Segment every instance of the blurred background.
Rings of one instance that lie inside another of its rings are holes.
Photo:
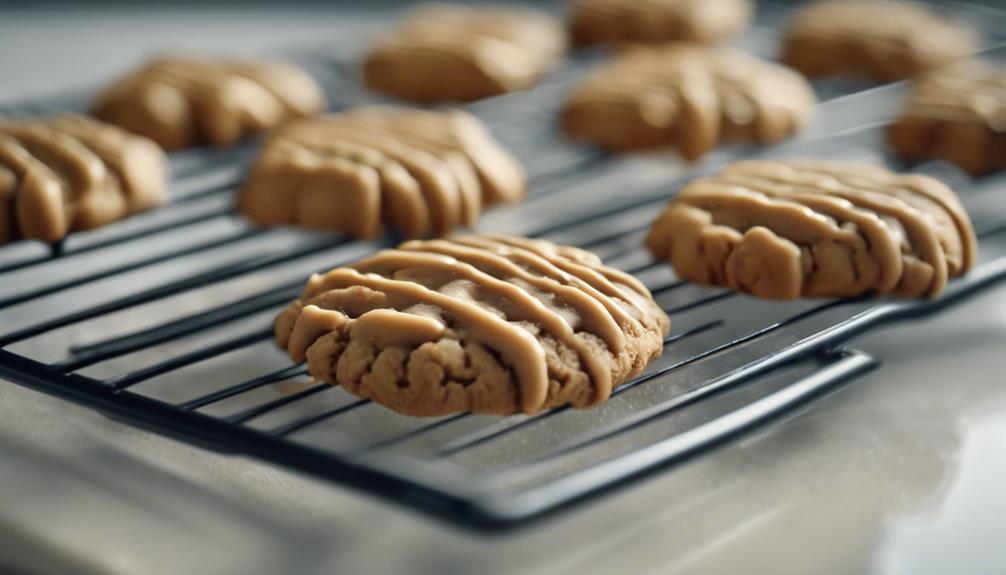
[[[7,100],[57,93],[62,90],[95,86],[136,65],[148,56],[166,51],[203,52],[240,54],[273,53],[283,47],[331,45],[364,35],[382,20],[402,8],[402,2],[360,2],[277,3],[261,2],[236,3],[190,2],[169,3],[117,2],[80,3],[46,2],[5,3],[0,21],[0,42],[4,48],[0,57],[0,68],[6,75],[0,86],[0,98]]]

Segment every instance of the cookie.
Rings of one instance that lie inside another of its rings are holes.
[[[1006,168],[1006,67],[988,65],[978,62],[967,62],[926,74],[915,81],[906,108],[899,118],[888,127],[887,139],[898,155],[909,161],[919,161],[929,159],[942,159],[955,164],[975,176]]]
[[[882,82],[890,82],[912,77],[973,54],[979,45],[975,34],[962,23],[943,16],[933,9],[919,3],[896,0],[824,0],[813,3],[797,12],[786,28],[782,61],[807,76],[850,75]]]
[[[375,237],[387,223],[409,238],[443,235],[460,226],[472,226],[484,206],[523,198],[527,178],[521,165],[495,141],[482,123],[475,117],[460,110],[430,111],[375,106],[358,108],[342,114],[305,120],[285,126],[269,138],[238,195],[238,210],[256,224],[266,226],[290,224],[343,232],[362,238]]]
[[[229,146],[246,137],[269,130],[288,120],[321,112],[325,106],[324,95],[315,80],[300,68],[283,62],[262,60],[238,61],[173,57],[157,59],[115,81],[98,96],[92,107],[92,115],[154,140],[167,150],[178,150],[206,144],[219,147]]]
[[[581,46],[608,44],[680,42],[716,43],[736,35],[746,27],[752,16],[752,3],[748,0],[579,0],[574,2],[570,13],[568,26],[572,43]]]
[[[740,141],[767,144],[789,137],[802,129],[809,121],[816,99],[808,83],[796,73],[775,64],[763,61],[732,48],[683,44],[659,47],[641,47],[628,51],[613,62],[592,72],[575,87],[565,102],[561,119],[564,130],[573,137],[615,152],[673,147],[688,160],[698,159],[721,142]]]
[[[605,266],[590,252],[537,240],[495,235],[470,235],[438,240],[411,241],[348,266],[312,276],[300,297],[275,318],[275,338],[295,362],[306,361],[311,376],[408,415],[431,416],[468,411],[499,414],[530,413],[566,404],[583,409],[603,403],[615,387],[640,372],[650,360],[660,355],[670,322],[643,285],[632,276]]]
[[[877,295],[893,294],[908,298],[936,297],[943,291],[948,278],[962,275],[975,264],[977,244],[969,219],[952,190],[937,180],[923,175],[901,175],[882,168],[848,164],[800,161],[786,162],[744,161],[727,167],[714,177],[697,179],[685,186],[654,223],[645,243],[656,258],[668,260],[681,278],[701,284],[719,285],[765,298],[792,299],[799,297],[852,297],[872,292]]]
[[[15,121],[0,121],[0,245],[23,238],[50,242],[58,241],[72,231],[92,229],[134,213],[157,206],[165,200],[167,187],[166,160],[164,153],[155,143],[146,138],[130,134],[116,127],[86,118],[69,116],[41,120]]]
[[[530,87],[544,73],[553,67],[565,51],[565,39],[561,28],[548,16],[533,10],[498,7],[469,7],[449,5],[429,5],[416,10],[389,36],[377,42],[367,56],[363,66],[363,82],[373,90],[414,102],[470,101]]]

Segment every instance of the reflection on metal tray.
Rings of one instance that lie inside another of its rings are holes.
[[[310,379],[271,343],[271,317],[298,293],[306,276],[394,244],[392,237],[370,243],[292,229],[254,230],[230,212],[233,190],[254,153],[255,142],[227,150],[191,150],[172,156],[172,203],[166,207],[69,238],[55,249],[27,241],[0,248],[0,376],[101,410],[111,416],[217,450],[250,455],[347,484],[466,525],[488,527],[516,525],[708,447],[875,366],[869,355],[835,347],[851,335],[889,320],[929,313],[1006,276],[1006,176],[972,180],[950,166],[932,163],[919,169],[948,181],[959,192],[980,236],[981,260],[973,273],[952,283],[939,301],[881,300],[770,302],[677,281],[667,265],[652,262],[639,245],[648,225],[682,181],[753,152],[737,147],[714,152],[694,168],[664,156],[615,159],[563,142],[553,131],[551,117],[583,61],[559,72],[533,91],[494,98],[470,106],[527,165],[533,185],[525,203],[487,212],[477,229],[522,234],[590,248],[616,267],[639,276],[673,320],[663,356],[638,377],[617,389],[609,401],[594,410],[557,409],[532,416],[457,415],[437,418],[408,418]],[[893,112],[902,95],[898,85],[852,94],[831,85],[822,87],[818,124],[810,134],[759,155],[812,157],[888,163],[877,126]],[[334,108],[375,100],[353,85],[346,58],[304,52],[296,57],[331,87]],[[745,42],[754,50],[778,27],[780,8],[769,6]],[[7,115],[30,115],[74,107],[58,102],[2,111]]]

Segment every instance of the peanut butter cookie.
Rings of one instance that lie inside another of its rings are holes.
[[[348,266],[310,277],[300,298],[289,305],[275,320],[276,340],[296,362],[306,361],[311,376],[408,415],[433,416],[465,411],[501,414],[531,413],[568,404],[584,409],[605,402],[613,388],[640,372],[650,360],[660,355],[669,322],[644,286],[629,275],[604,266],[596,256],[579,249],[508,236],[477,235],[425,241],[411,241]]]
[[[630,50],[612,63],[589,74],[569,95],[562,113],[563,127],[570,136],[610,150],[621,151],[674,147],[688,160],[697,159],[723,141],[750,141],[767,144],[792,136],[808,123],[816,99],[807,81],[792,71],[733,49],[684,44],[659,47],[642,47]]]
[[[152,139],[168,150],[178,150],[206,144],[219,147],[229,146],[244,138],[273,128],[287,120],[321,112],[325,106],[324,94],[313,78],[298,67],[282,62],[261,60],[237,61],[172,57],[157,59],[117,80],[101,93],[93,105],[92,112],[96,117]]]
[[[165,200],[167,183],[165,154],[155,143],[146,138],[130,134],[116,127],[86,118],[69,116],[40,120],[18,121],[0,121],[0,244],[22,239],[35,239],[47,242],[57,242],[70,232],[95,228],[134,213],[159,205]]]
[[[743,30],[751,19],[752,5],[749,0],[579,0],[573,3],[569,21],[569,30],[573,43],[582,46],[600,44],[683,42],[714,43],[730,38]]]
[[[369,88],[403,99],[417,102],[470,101],[530,87],[542,74],[551,69],[565,51],[565,39],[561,28],[546,15],[532,10],[498,7],[471,7],[444,5],[427,5],[413,12],[394,33],[376,43],[367,57],[363,69],[364,82]]]
[[[975,34],[961,23],[954,21],[919,3],[896,0],[823,0],[812,4],[798,11],[787,28],[784,43],[783,62],[808,76],[851,75],[882,82],[901,80],[969,56],[977,50],[978,43]]]
[[[468,113],[456,110],[440,112],[383,107],[362,107],[346,113],[300,121],[278,130],[266,143],[238,197],[238,210],[255,223],[266,226],[290,224],[339,231],[363,238],[374,237],[387,222],[408,237],[443,235],[456,227],[473,225],[483,206],[522,199],[527,179],[521,165],[493,139],[483,124]]]
[[[888,140],[898,154],[909,161],[937,158],[952,162],[973,175],[1006,169],[1006,67],[996,67],[978,62],[967,62],[926,74],[915,81],[905,111],[888,129]]]
[[[974,265],[977,245],[970,221],[953,192],[942,183],[928,176],[898,174],[879,168],[846,164],[799,161],[785,163],[746,161],[729,166],[713,177],[697,179],[685,186],[655,222],[645,243],[656,258],[668,260],[680,277],[697,283],[720,285],[762,297],[780,299],[803,297],[851,297],[870,292],[880,295],[891,293],[903,297],[937,297],[950,277],[961,275]]]

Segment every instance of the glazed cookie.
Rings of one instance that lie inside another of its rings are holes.
[[[902,80],[969,56],[977,50],[977,40],[974,33],[962,24],[941,15],[933,9],[918,3],[895,0],[822,0],[799,10],[788,26],[785,34],[783,62],[810,77],[833,75],[852,75],[883,82]]]
[[[556,63],[566,49],[562,29],[546,15],[532,10],[497,7],[470,7],[446,5],[427,5],[413,12],[393,34],[377,42],[367,57],[363,67],[364,82],[370,88],[402,99],[419,102],[470,101],[529,87]]]
[[[605,402],[614,388],[640,372],[650,360],[660,355],[670,322],[638,279],[603,265],[597,257],[580,249],[509,236],[477,235],[425,241],[411,241],[356,263],[311,277],[300,296],[275,319],[275,338],[295,362],[306,361],[311,376],[408,415],[433,416],[466,411],[501,414],[529,413],[569,404],[582,409]]]
[[[751,18],[752,6],[750,0],[578,0],[573,4],[569,20],[569,30],[572,42],[580,46],[602,44],[682,42],[715,43],[736,35],[745,28]]]
[[[263,60],[236,61],[189,58],[159,58],[117,80],[101,93],[93,105],[92,113],[97,117],[152,139],[169,151],[207,144],[219,147],[229,146],[246,137],[271,129],[288,120],[321,112],[325,106],[325,99],[319,86],[311,76],[299,68],[287,63]]]
[[[905,112],[888,128],[888,140],[897,153],[906,160],[915,161],[937,158],[952,162],[971,174],[977,175],[1006,168],[1006,67],[995,67],[977,62],[968,62],[926,74],[915,81]]]
[[[24,121],[0,121],[0,244],[22,239],[33,239],[49,242],[58,241],[70,232],[95,228],[133,213],[151,208],[163,202],[166,195],[166,159],[162,150],[147,138],[130,134],[116,127],[86,118],[69,116],[49,119]]]
[[[257,224],[266,226],[290,224],[344,232],[364,239],[379,234],[384,223],[392,225],[407,237],[442,235],[457,227],[473,225],[483,206],[522,199],[527,178],[520,164],[494,140],[483,124],[473,116],[463,111],[428,111],[386,107],[362,107],[346,113],[295,122],[277,131],[266,143],[238,196],[238,210]]]
[[[727,167],[714,177],[697,179],[686,185],[654,223],[645,243],[656,258],[668,260],[681,278],[701,284],[720,285],[762,297],[780,299],[803,297],[852,297],[870,292],[879,295],[891,293],[903,297],[937,297],[943,290],[949,277],[962,275],[974,265],[977,245],[970,221],[953,192],[942,183],[927,176],[897,174],[880,168],[847,164],[799,161],[785,163],[745,161]]]
[[[697,159],[723,141],[750,141],[767,144],[789,137],[802,129],[808,122],[816,99],[807,82],[791,70],[755,58],[732,48],[683,44],[659,47],[643,47],[630,50],[612,63],[589,74],[569,95],[562,111],[562,124],[568,135],[614,151],[622,151],[674,147],[688,160]]]

